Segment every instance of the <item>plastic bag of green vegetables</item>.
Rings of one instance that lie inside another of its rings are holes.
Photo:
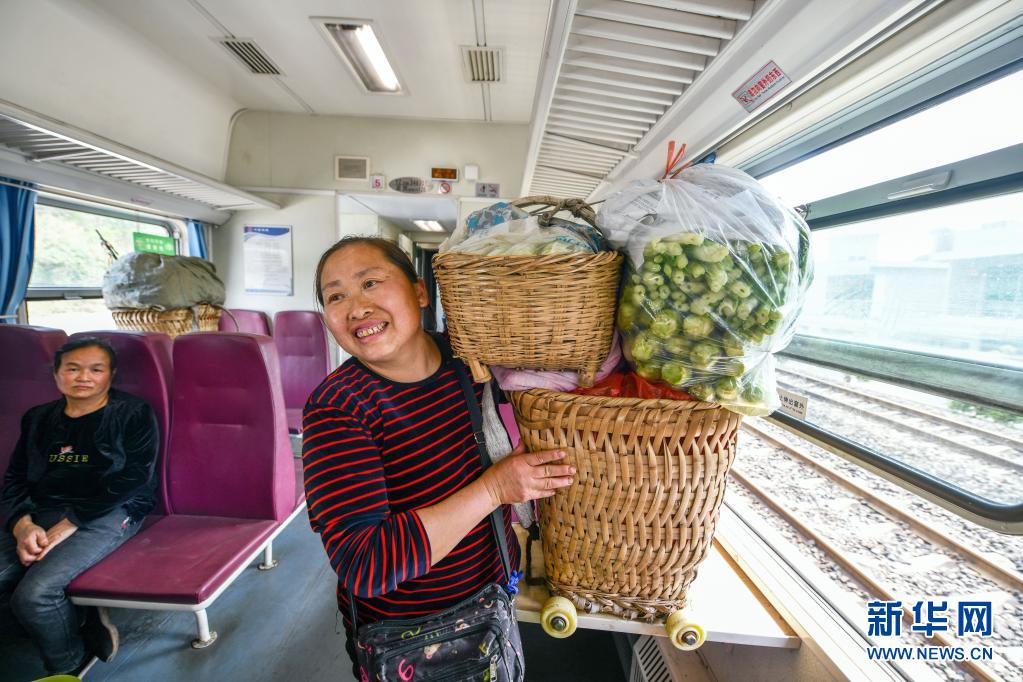
[[[700,164],[688,168],[674,180],[638,182],[605,200],[596,221],[613,246],[628,255],[617,315],[627,361],[646,379],[663,381],[696,397],[747,415],[766,415],[778,408],[773,355],[789,344],[812,277],[808,227],[801,217],[742,171],[720,166]]]

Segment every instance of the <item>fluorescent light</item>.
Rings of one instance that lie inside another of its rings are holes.
[[[402,88],[395,71],[391,65],[378,38],[370,24],[365,21],[320,19],[319,24],[330,39],[337,52],[348,65],[367,91],[377,93],[400,93]]]
[[[444,230],[443,226],[436,220],[414,220],[413,222],[419,229],[432,232],[443,232]]]
[[[400,89],[400,84],[371,26],[363,26],[355,30],[355,35],[365,54],[368,58],[377,76],[387,90],[396,91]]]

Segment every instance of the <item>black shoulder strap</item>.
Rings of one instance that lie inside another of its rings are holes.
[[[479,403],[464,365],[460,360],[455,359],[454,363],[461,387],[466,401],[472,424],[474,434],[483,470],[487,469],[492,463],[487,447],[482,422],[482,416]],[[505,572],[506,580],[511,580],[513,569],[510,564],[510,557],[504,523],[503,506],[498,506],[490,516],[491,525],[501,555],[502,565]]]

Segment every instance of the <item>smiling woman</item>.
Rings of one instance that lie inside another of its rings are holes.
[[[421,327],[419,309],[428,305],[425,288],[408,259],[396,244],[382,239],[359,237],[350,237],[337,243],[322,256],[317,269],[317,296],[323,308],[325,322],[339,344],[347,353],[358,358],[372,370],[393,380],[408,381],[430,375],[441,359],[436,346]],[[422,358],[424,364],[418,367],[408,361],[412,358]]]
[[[474,433],[470,399],[478,410],[484,386],[471,387],[465,366],[453,356],[446,338],[423,330],[419,310],[427,305],[426,291],[405,254],[395,244],[379,238],[343,239],[325,252],[317,266],[316,285],[325,324],[343,349],[353,355],[312,392],[304,409],[303,450],[305,485],[311,527],[319,534],[338,579],[338,603],[348,631],[348,651],[357,667],[354,643],[358,625],[394,618],[424,616],[457,607],[497,582],[511,581],[499,544],[508,544],[508,567],[518,567],[519,553],[507,505],[553,495],[556,489],[571,483],[573,468],[555,463],[565,455],[559,451],[524,453],[521,449],[485,469]],[[514,618],[505,641],[519,642]],[[366,679],[366,671],[354,668],[355,679]],[[489,518],[499,508],[498,522]]]

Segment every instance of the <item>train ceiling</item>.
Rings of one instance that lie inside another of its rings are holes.
[[[363,0],[195,0],[90,0],[110,16],[178,61],[198,78],[203,79],[247,109],[328,115],[401,117],[421,119],[489,121],[524,124],[529,122],[551,0],[430,0],[426,2]],[[321,17],[370,21],[407,92],[400,95],[366,93],[331,47],[314,19]],[[500,48],[500,81],[486,83],[470,82],[461,48],[479,45]],[[255,45],[281,74],[254,74],[221,44],[223,38],[245,39]]]
[[[540,86],[542,100],[532,123],[536,141],[523,192],[543,195],[587,197],[621,161],[632,154],[632,150],[709,65],[753,14],[756,4],[751,0],[586,0],[555,2],[547,54],[550,65]]]

